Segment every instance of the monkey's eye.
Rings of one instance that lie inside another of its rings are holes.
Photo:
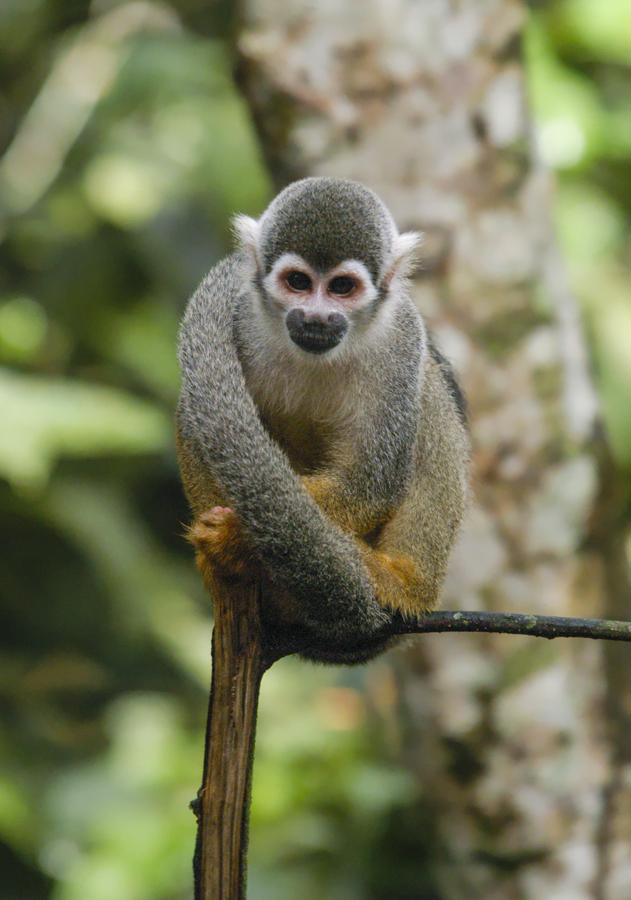
[[[342,296],[350,294],[356,287],[356,283],[354,279],[348,276],[335,276],[329,283],[328,288],[330,292]]]
[[[312,284],[311,278],[303,272],[296,270],[290,272],[286,277],[286,281],[288,285],[292,290],[302,292],[307,291],[311,288]]]

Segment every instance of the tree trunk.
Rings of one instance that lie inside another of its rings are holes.
[[[438,341],[457,368],[469,398],[474,446],[473,504],[449,576],[443,606],[575,616],[607,614],[606,540],[586,540],[599,532],[601,471],[594,444],[595,402],[588,375],[576,309],[550,229],[551,182],[532,154],[520,45],[526,6],[516,0],[424,0],[323,2],[249,0],[238,38],[239,78],[258,128],[277,185],[311,173],[353,177],[373,187],[391,208],[400,227],[425,231],[424,267],[415,282],[415,296]],[[431,856],[414,835],[406,835],[406,848],[426,869],[407,888],[393,877],[389,899],[448,898],[579,900],[631,896],[628,834],[631,797],[624,749],[615,749],[605,712],[618,724],[624,712],[607,700],[608,685],[620,684],[620,666],[606,665],[604,646],[596,642],[541,643],[525,637],[462,635],[423,636],[387,659],[399,677],[404,763],[416,774],[424,797],[417,821],[429,822]]]

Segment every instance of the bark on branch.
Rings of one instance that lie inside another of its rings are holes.
[[[473,632],[519,634],[553,639],[563,637],[576,637],[620,641],[631,641],[631,622],[601,619],[562,617],[515,613],[464,611],[439,611],[424,615],[415,621],[402,621],[395,623],[393,634],[439,633],[450,632]]]

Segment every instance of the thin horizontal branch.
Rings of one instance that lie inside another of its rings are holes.
[[[392,633],[400,634],[459,632],[474,632],[520,634],[552,639],[562,637],[577,637],[621,641],[631,641],[631,622],[610,620],[549,616],[515,613],[464,611],[439,611],[426,614],[413,621],[400,619],[387,629]]]
[[[631,642],[631,621],[549,616],[519,613],[467,611],[437,611],[420,616],[416,619],[403,618],[399,613],[377,633],[372,637],[376,644],[386,638],[408,634],[465,632],[518,634],[549,639],[560,638],[584,638]],[[309,651],[311,643],[308,633],[300,629],[289,631],[270,629],[269,624],[263,630],[264,668],[267,668],[280,658],[298,653]]]

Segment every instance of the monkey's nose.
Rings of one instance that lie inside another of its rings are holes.
[[[344,332],[347,327],[347,322],[346,317],[341,313],[337,312],[333,312],[328,315],[327,322],[331,330]]]
[[[298,307],[295,307],[286,315],[286,325],[290,330],[303,327],[305,316],[304,310]]]
[[[315,312],[311,313],[300,308],[299,311],[301,315],[301,325],[305,330],[322,331],[327,331],[335,334],[345,332],[348,326],[347,318],[341,313],[335,311],[328,314],[321,312]]]
[[[302,348],[310,352],[323,353],[337,345],[343,337],[348,328],[348,323],[344,314],[333,312],[328,314],[316,313],[309,314],[301,307],[295,307],[287,314],[285,322],[292,341]]]

